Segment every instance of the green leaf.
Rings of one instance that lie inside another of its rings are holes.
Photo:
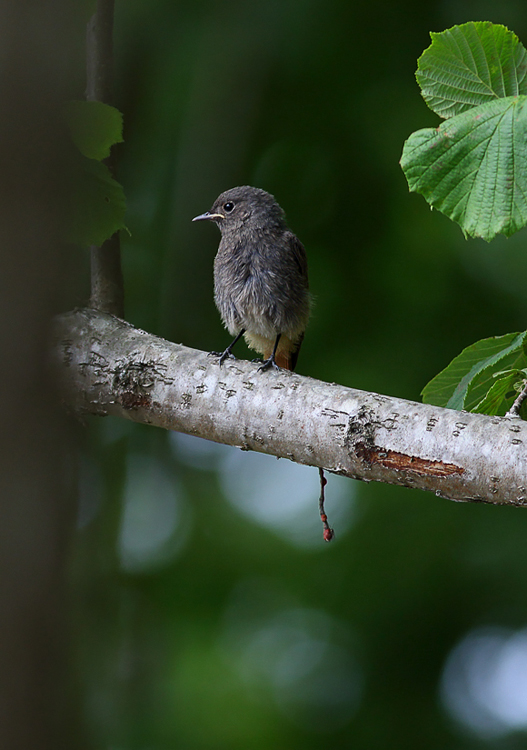
[[[85,245],[100,245],[117,231],[124,228],[124,219],[126,207],[123,188],[112,176],[105,164],[79,155],[79,161],[75,176],[74,187],[71,192],[71,203],[69,213],[68,240],[76,244]]]
[[[510,408],[517,394],[515,387],[515,383],[521,383],[525,380],[526,374],[524,370],[513,369],[508,371],[501,377],[495,377],[495,381],[484,397],[472,410],[473,412],[491,415],[498,415],[503,416]]]
[[[452,118],[436,129],[428,128],[413,133],[404,145],[401,164],[411,190],[422,194],[429,203],[460,225],[464,233],[490,241],[499,233],[509,236],[527,224],[527,173],[525,149],[527,142],[527,96],[501,99],[472,109],[468,112]]]
[[[449,365],[429,382],[422,391],[423,401],[430,404],[456,409],[471,408],[465,403],[470,386],[473,386],[472,395],[474,399],[473,407],[483,398],[492,384],[492,375],[507,367],[511,367],[511,362],[527,362],[524,349],[527,339],[527,332],[513,333],[481,340],[464,349]],[[482,382],[487,382],[487,387],[483,386],[481,392],[476,389]],[[523,365],[515,364],[519,370]]]
[[[500,371],[506,370],[518,370],[527,364],[527,360],[523,352],[522,347],[518,350],[512,350],[506,353],[496,362],[490,361],[487,366],[481,369],[475,376],[470,383],[466,391],[463,408],[469,411],[474,411],[480,402],[484,399],[495,382],[495,378],[499,376]]]
[[[516,36],[504,26],[487,22],[469,22],[442,32],[431,34],[432,43],[419,59],[416,75],[423,97],[431,109],[443,118],[448,118],[462,113],[474,107],[502,98],[527,94],[527,52]]]
[[[123,141],[123,118],[119,110],[109,105],[95,101],[70,101],[66,107],[66,115],[72,138],[75,144],[84,156],[101,161],[109,156],[111,146]]]

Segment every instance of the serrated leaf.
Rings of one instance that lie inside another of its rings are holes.
[[[79,165],[76,176],[74,188],[71,192],[71,201],[68,226],[68,240],[74,243],[87,246],[92,245],[99,246],[116,232],[124,227],[124,219],[126,208],[124,192],[122,187],[112,176],[106,165],[98,161],[79,156]]]
[[[496,99],[527,94],[527,52],[515,34],[504,26],[487,22],[469,22],[440,33],[431,33],[432,43],[419,59],[416,75],[423,97],[430,108],[442,118],[449,118]]]
[[[450,364],[430,381],[422,391],[423,401],[430,404],[456,409],[466,408],[465,401],[469,388],[476,377],[489,368],[493,368],[490,375],[509,365],[507,358],[511,357],[514,359],[525,356],[523,347],[527,338],[527,331],[520,333],[511,333],[481,340],[464,349]],[[485,395],[485,390],[477,401]]]
[[[422,194],[429,203],[460,225],[465,234],[490,241],[499,233],[509,236],[527,224],[527,162],[525,156],[525,147],[527,143],[527,95],[502,99],[472,109],[468,112],[452,118],[436,129],[428,128],[413,133],[404,145],[401,164],[411,190]]]
[[[72,138],[82,154],[88,158],[101,161],[110,155],[111,146],[123,141],[123,116],[116,108],[98,101],[71,101],[66,106],[66,115]]]
[[[504,416],[510,408],[517,394],[514,387],[517,382],[522,382],[525,378],[525,374],[523,370],[514,369],[509,371],[501,377],[497,378],[484,397],[472,410],[475,413]]]
[[[469,411],[473,411],[492,387],[499,372],[505,367],[510,370],[518,370],[527,364],[527,358],[526,360],[522,347],[518,350],[512,350],[505,354],[496,362],[492,361],[477,373],[468,386],[464,400],[464,408]]]
[[[507,336],[515,336],[510,334],[495,339],[502,339],[502,349],[490,354],[490,347],[485,346],[484,342],[489,342],[493,339],[486,339],[476,343],[474,347],[482,354],[486,354],[466,375],[447,404],[448,408],[463,408],[470,411],[480,402],[494,382],[494,375],[505,368],[510,369],[516,369],[521,367],[527,362],[523,350],[526,333],[522,333],[514,337],[507,347]]]

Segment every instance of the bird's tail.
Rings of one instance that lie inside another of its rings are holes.
[[[303,340],[304,334],[302,333],[300,337],[294,341],[286,337],[282,337],[279,344],[275,357],[275,361],[278,366],[293,371],[296,366],[301,345]],[[268,359],[272,353],[273,347],[271,347],[263,352],[263,358]]]
[[[293,358],[291,352],[277,352],[275,356],[275,361],[278,366],[282,368],[290,370],[294,370],[296,363],[296,358],[293,364]],[[268,358],[265,354],[264,359]]]

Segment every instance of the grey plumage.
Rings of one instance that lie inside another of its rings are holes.
[[[232,335],[238,337],[243,330],[248,346],[263,354],[269,365],[275,363],[293,370],[309,316],[310,301],[306,255],[302,244],[287,227],[283,211],[272,195],[258,188],[242,186],[225,191],[217,198],[210,211],[194,218],[198,220],[210,219],[217,224],[221,232],[221,239],[214,264],[215,301],[225,326]],[[230,354],[231,345],[224,353],[224,357]]]

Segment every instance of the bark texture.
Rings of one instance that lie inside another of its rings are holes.
[[[424,489],[453,500],[516,505],[527,505],[527,423],[516,418],[490,417],[445,409],[326,383],[289,372],[259,372],[255,364],[241,360],[227,360],[220,369],[217,357],[160,339],[111,316],[90,310],[81,310],[62,316],[57,322],[54,355],[60,368],[66,404],[78,413],[111,414],[251,450],[272,454],[364,481],[379,481]]]

